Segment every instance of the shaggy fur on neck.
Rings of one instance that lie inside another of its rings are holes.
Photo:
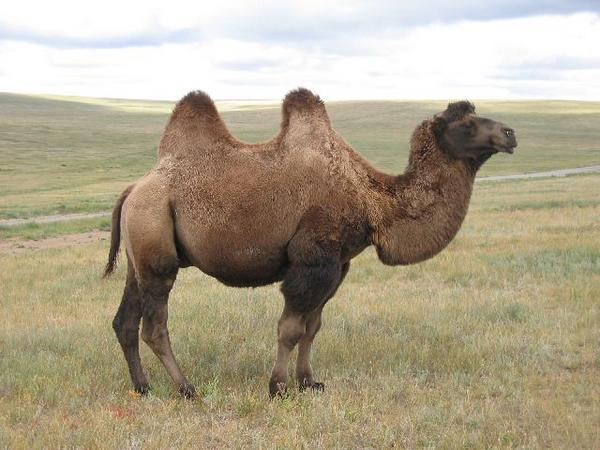
[[[468,168],[464,162],[452,159],[439,148],[432,130],[431,121],[426,120],[417,127],[412,136],[409,163],[405,173],[397,177],[394,196],[379,222],[373,226],[372,242],[377,248],[378,255],[381,261],[388,265],[410,264],[422,261],[432,257],[447,246],[459,230],[467,211],[474,179],[474,175]]]

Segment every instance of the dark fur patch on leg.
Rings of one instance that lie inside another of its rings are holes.
[[[319,306],[334,292],[338,285],[341,277],[341,268],[339,264],[331,262],[316,266],[296,265],[291,266],[286,274],[282,285],[281,290],[286,299],[286,304],[295,311],[302,312],[308,312],[313,310]]]

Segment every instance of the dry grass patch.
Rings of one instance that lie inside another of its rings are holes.
[[[358,257],[335,299],[325,309],[324,326],[315,343],[314,365],[319,378],[327,384],[325,394],[303,393],[278,401],[268,401],[267,382],[275,351],[275,325],[283,302],[276,286],[257,289],[228,289],[194,269],[182,270],[172,295],[170,322],[174,349],[185,371],[203,394],[195,403],[178,399],[162,366],[143,344],[142,357],[154,389],[148,398],[132,397],[125,364],[110,326],[124,282],[124,270],[120,267],[114,280],[99,280],[107,250],[106,243],[1,257],[0,374],[0,445],[15,448],[46,447],[158,448],[171,447],[256,447],[279,448],[318,447],[409,447],[480,448],[501,447],[598,448],[600,415],[600,330],[600,243],[598,174],[555,180],[538,180],[477,185],[471,212],[458,237],[441,256],[420,265],[400,268],[381,266],[372,250]],[[516,208],[526,202],[565,201],[571,197],[580,201],[541,208]]]

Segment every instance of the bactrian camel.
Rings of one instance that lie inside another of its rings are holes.
[[[280,282],[285,303],[277,328],[277,353],[269,384],[270,396],[286,393],[288,378],[288,364],[292,350],[298,345],[296,376],[299,388],[321,390],[325,385],[315,380],[310,361],[311,345],[321,326],[322,308],[334,295],[348,271],[351,259],[373,244],[382,263],[390,265],[406,265],[429,259],[446,247],[459,230],[467,211],[476,172],[496,152],[512,153],[517,144],[513,130],[499,122],[476,116],[473,104],[463,101],[449,104],[446,110],[421,123],[413,132],[408,166],[402,175],[389,175],[376,170],[333,129],[322,100],[304,88],[289,92],[283,101],[281,131],[270,141],[257,144],[242,143],[230,134],[210,98],[203,92],[191,92],[177,103],[160,141],[157,166],[123,192],[113,211],[111,246],[105,276],[113,272],[122,236],[128,262],[125,289],[113,326],[125,356],[135,390],[144,394],[150,389],[139,358],[139,323],[143,319],[141,337],[158,356],[183,397],[195,397],[195,390],[180,369],[172,351],[167,326],[168,296],[180,268],[194,266],[228,286],[253,287]]]

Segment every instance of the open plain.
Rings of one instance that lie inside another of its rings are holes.
[[[437,258],[409,267],[384,267],[370,248],[353,261],[348,277],[324,312],[324,325],[315,342],[313,362],[318,378],[327,384],[324,394],[307,392],[271,402],[265,392],[275,352],[275,329],[283,301],[276,285],[258,289],[229,289],[195,269],[181,270],[170,300],[170,328],[174,349],[186,373],[201,392],[201,398],[192,403],[178,398],[157,358],[142,344],[142,357],[154,390],[145,399],[131,393],[126,366],[110,325],[124,285],[124,267],[110,280],[100,280],[109,244],[104,240],[33,250],[27,248],[28,241],[108,230],[107,216],[0,227],[0,239],[26,248],[0,255],[0,447],[162,448],[166,447],[363,448],[407,447],[478,448],[500,447],[599,448],[600,437],[600,173],[477,183],[467,218],[455,241]],[[0,220],[57,214],[109,211],[120,191],[154,164],[158,140],[172,103],[0,94]],[[504,102],[475,102],[478,113],[502,120],[516,129],[520,145],[513,156],[495,156],[480,173],[481,177],[600,165],[600,103],[540,101]],[[379,169],[399,173],[406,166],[410,133],[419,122],[445,106],[444,102],[340,102],[327,104],[334,127]],[[223,118],[236,136],[252,142],[268,138],[279,128],[278,103],[220,102]]]

